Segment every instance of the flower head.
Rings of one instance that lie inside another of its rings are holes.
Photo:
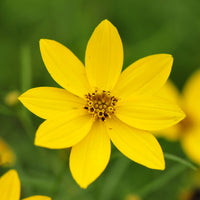
[[[0,194],[1,200],[19,200],[20,198],[20,188],[21,190],[20,181],[18,175],[16,171],[17,170],[10,170],[0,178]],[[22,199],[25,200],[51,200],[51,198],[49,197],[37,195],[38,196],[33,196],[28,198]]]
[[[184,151],[189,157],[192,160],[198,164],[200,164],[200,147],[199,149],[200,143],[200,123],[199,125],[200,119],[200,92],[199,94],[200,88],[200,70],[198,70],[192,75],[186,83],[183,89],[183,94],[181,95],[176,88],[171,82],[167,82],[163,88],[161,90],[160,95],[164,96],[170,100],[171,101],[176,101],[176,103],[180,105],[187,115],[187,117],[179,123],[176,125],[170,128],[157,133],[157,135],[164,136],[169,139],[174,140],[180,140],[181,143]]]
[[[147,131],[166,128],[175,124],[184,118],[184,113],[174,104],[162,98],[155,97],[154,95],[163,85],[166,81],[170,73],[173,60],[172,56],[167,54],[159,54],[146,57],[135,62],[121,73],[123,62],[123,48],[121,40],[117,30],[108,20],[103,20],[94,31],[87,45],[85,59],[85,67],[71,51],[59,43],[52,40],[48,40],[44,39],[40,40],[40,48],[43,60],[47,69],[55,81],[65,89],[47,87],[43,87],[31,89],[21,95],[20,100],[28,109],[40,117],[46,119],[40,126],[37,131],[35,141],[36,145],[48,148],[63,148],[72,147],[70,155],[70,168],[73,177],[81,187],[85,188],[97,178],[104,170],[109,162],[111,150],[110,139],[116,147],[125,155],[132,160],[145,166],[150,168],[164,170],[165,164],[162,149],[153,135]]]
[[[0,139],[0,165],[12,165],[15,161],[15,155],[14,153],[6,142],[1,138]]]

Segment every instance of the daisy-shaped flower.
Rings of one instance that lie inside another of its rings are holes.
[[[1,138],[0,139],[0,165],[12,165],[15,161],[15,155],[14,153],[6,142]]]
[[[0,179],[0,194],[1,200],[19,200],[20,198],[21,187],[19,178],[17,173],[16,170],[9,170],[8,172],[3,175]],[[34,196],[23,199],[24,200],[51,200],[51,198],[49,197],[37,195],[38,196]]]
[[[154,95],[163,85],[167,79],[170,73],[173,60],[171,55],[163,54],[154,55],[146,57],[135,62],[121,73],[123,62],[123,48],[121,40],[117,30],[108,20],[103,20],[94,31],[87,45],[85,59],[85,67],[71,51],[56,41],[44,39],[40,40],[40,48],[43,60],[47,69],[55,81],[65,89],[46,87],[42,87],[31,89],[20,96],[20,101],[31,111],[40,117],[46,119],[40,126],[37,131],[35,139],[35,144],[42,147],[57,149],[72,147],[70,157],[70,169],[73,177],[82,188],[86,188],[91,183],[103,172],[109,162],[111,150],[110,139],[116,147],[125,155],[132,160],[145,166],[150,168],[163,170],[165,167],[163,153],[159,144],[152,134],[147,131],[163,129],[177,123],[184,118],[184,113],[174,104],[162,98],[154,97]]]
[[[167,82],[161,90],[160,95],[164,96],[170,100],[177,103],[183,109],[187,116],[185,119],[176,125],[160,132],[155,133],[159,136],[163,136],[171,140],[180,140],[183,150],[187,154],[189,158],[198,164],[200,164],[200,91],[200,69],[192,75],[186,83],[183,89],[183,93],[181,95],[172,82]]]

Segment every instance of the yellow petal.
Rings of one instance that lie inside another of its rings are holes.
[[[88,133],[91,128],[93,122],[93,118],[87,113],[81,110],[76,110],[78,111],[69,112],[68,114],[60,116],[56,118],[48,119],[40,125],[36,133],[35,141],[35,145],[48,148],[55,149],[67,148],[72,146],[76,144],[84,138]]]
[[[176,141],[180,139],[182,134],[181,132],[181,128],[180,123],[178,124],[163,130],[158,131],[154,131],[153,134],[157,137],[163,137],[170,141]]]
[[[118,107],[116,109],[116,116],[121,120],[129,125],[139,129],[146,130],[159,130],[167,128],[176,124],[180,121],[185,117],[185,115],[181,109],[175,104],[169,101],[162,98],[150,96],[145,96],[141,97],[137,97],[129,98],[123,101],[117,103]]]
[[[10,165],[14,163],[15,161],[15,155],[14,153],[5,141],[1,138],[0,139],[0,165]]]
[[[98,121],[96,121],[93,125],[93,126],[86,138],[76,145],[72,147],[71,153],[70,156],[70,169],[73,177],[80,186],[80,187],[85,188],[91,183],[99,177],[106,167],[108,163],[110,158],[111,148],[110,140],[106,132],[104,124]]]
[[[65,114],[65,112],[68,112],[72,110],[76,110],[84,107],[85,102],[83,99],[76,96],[70,93],[64,89],[59,88],[47,87],[37,87],[39,88],[34,88],[27,91],[20,96],[19,99],[24,105],[26,107],[32,112],[40,117],[45,119],[50,118],[55,118],[55,116]]]
[[[163,170],[165,167],[165,163],[163,153],[161,148],[159,144],[153,135],[147,132],[136,129],[127,125],[116,118],[112,118],[112,119],[106,121],[107,129],[107,131],[114,145],[126,156],[130,159],[149,168]]]
[[[69,91],[81,97],[83,97],[89,90],[89,84],[86,75],[84,66],[81,62],[68,48],[57,42],[52,40],[42,39],[40,41],[40,49],[43,60],[46,67],[48,71],[54,80],[60,85]]]
[[[180,94],[178,90],[171,80],[168,80],[158,93],[156,96],[162,97],[169,100],[170,101],[177,104],[181,106],[182,104],[182,100]],[[171,141],[175,141],[179,139],[180,139],[181,133],[180,135],[181,127],[179,123],[175,125],[166,129],[154,132],[154,135],[158,137],[164,137],[169,140]]]
[[[123,61],[123,48],[121,39],[117,30],[108,20],[104,20],[97,26],[92,35],[89,41],[87,46],[85,59],[86,71],[90,85],[94,88],[98,87],[99,89],[106,90],[111,90],[114,86],[118,79],[122,69]]]
[[[9,170],[8,172],[3,175],[0,179],[0,199],[3,200],[19,200],[20,196],[20,192],[21,188],[20,181],[17,172],[14,170]]]
[[[187,154],[189,158],[195,162],[200,165],[200,127],[196,127],[187,131],[183,136],[181,142],[184,152]]]
[[[180,105],[181,101],[181,99],[180,94],[178,90],[174,84],[171,80],[168,80],[165,84],[156,95],[157,95],[166,99],[170,100],[170,101],[175,103],[179,105]]]
[[[193,74],[187,82],[184,88],[183,92],[185,103],[184,101],[187,110],[189,114],[193,117],[196,122],[199,123],[200,119],[200,84],[200,69]]]
[[[152,94],[158,91],[164,84],[168,78],[169,74],[170,74],[173,61],[173,59],[171,55],[165,54],[155,54],[157,55],[153,55],[142,58],[130,65],[127,69],[123,71],[119,79],[112,92],[112,94],[113,94],[119,97],[125,97],[133,95],[141,95]]]
[[[36,195],[36,196],[29,197],[22,200],[51,200],[51,198],[49,197]]]

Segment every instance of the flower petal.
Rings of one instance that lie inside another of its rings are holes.
[[[71,153],[70,156],[70,169],[73,177],[80,186],[80,187],[85,188],[91,183],[99,177],[106,167],[108,163],[110,158],[111,148],[110,140],[106,132],[106,130],[104,124],[98,121],[96,121],[93,125],[93,126],[86,138],[76,145],[72,147]]]
[[[97,26],[92,35],[89,41],[87,46],[85,59],[86,71],[90,85],[94,88],[98,87],[99,89],[106,90],[110,90],[113,88],[117,81],[121,72],[123,63],[123,48],[121,39],[117,30],[108,20],[104,20]]]
[[[35,196],[29,197],[22,200],[51,200],[51,198],[46,196],[41,196],[37,195]]]
[[[156,96],[162,97],[172,102],[173,103],[177,103],[175,104],[181,105],[182,102],[180,101],[182,100],[180,94],[178,90],[171,80],[168,80],[158,93]],[[160,136],[165,138],[171,141],[175,141],[181,138],[181,133],[180,135],[181,127],[180,123],[179,123],[175,125],[166,129],[158,131],[154,131],[154,133],[153,134],[158,137]]]
[[[40,117],[45,119],[50,118],[55,118],[55,116],[63,114],[68,111],[83,108],[85,101],[82,99],[68,92],[67,90],[59,88],[47,87],[37,87],[39,88],[34,88],[27,91],[20,96],[19,99],[24,105],[26,107],[32,112]]]
[[[196,127],[189,130],[184,134],[182,139],[181,142],[184,151],[188,156],[189,158],[195,162],[200,165],[200,147],[199,149],[200,143],[200,127]]]
[[[87,113],[81,110],[77,110],[77,111],[70,112],[67,114],[56,118],[48,119],[40,125],[36,133],[35,141],[35,145],[48,148],[55,149],[67,148],[72,146],[76,144],[82,140],[88,133],[91,128],[93,122],[93,118]]]
[[[171,80],[168,80],[165,84],[159,91],[156,95],[157,97],[157,95],[164,98],[169,100],[170,101],[175,103],[179,105],[181,104],[181,98],[180,94],[178,90],[174,84]]]
[[[169,74],[170,74],[173,61],[173,59],[171,55],[167,54],[155,54],[157,55],[153,55],[142,58],[130,65],[127,69],[123,71],[119,79],[112,92],[112,94],[113,94],[120,97],[125,97],[133,95],[141,95],[152,94],[158,91],[164,84],[168,78]]]
[[[80,60],[66,47],[59,43],[53,40],[41,39],[40,42],[40,49],[43,60],[46,67],[48,71],[54,80],[60,85],[69,91],[81,97],[88,93],[90,87],[87,79],[85,70],[84,66]]]
[[[197,123],[199,123],[200,119],[200,91],[200,69],[193,74],[187,82],[184,88],[183,92],[185,103],[184,101],[187,110],[192,116]]]
[[[14,170],[9,170],[8,172],[3,175],[0,179],[0,194],[1,200],[19,200],[20,196],[20,192],[21,188],[20,181],[17,172]]]
[[[8,145],[1,137],[0,139],[0,165],[4,165],[8,166],[14,164],[15,160],[15,155],[11,148]]]
[[[185,117],[185,115],[181,109],[175,104],[169,101],[159,97],[154,97],[146,96],[148,97],[143,96],[142,98],[140,97],[136,97],[130,98],[120,102],[118,102],[118,106],[116,109],[116,116],[121,120],[129,125],[139,129],[146,130],[159,130],[167,128],[176,124],[180,121]]]
[[[153,134],[154,136],[159,137],[163,137],[168,140],[171,141],[178,141],[181,137],[181,126],[179,122],[178,124],[163,130],[158,131],[154,131]]]
[[[165,163],[163,153],[161,148],[159,144],[153,135],[147,132],[136,129],[127,125],[116,118],[112,118],[112,119],[106,121],[107,129],[107,131],[114,145],[126,156],[130,159],[149,168],[163,170],[165,167]]]

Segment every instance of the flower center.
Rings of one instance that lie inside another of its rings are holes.
[[[84,109],[88,110],[89,113],[93,115],[96,119],[101,119],[103,122],[106,118],[110,117],[109,118],[113,115],[115,110],[115,106],[118,100],[116,97],[112,96],[111,95],[109,91],[102,91],[95,90],[95,92],[91,93],[87,93],[89,94],[85,95],[87,101],[85,106]]]
[[[180,122],[179,123],[181,130],[180,132],[182,133],[187,131],[193,127],[194,125],[193,118],[192,120],[191,116],[188,115],[190,114],[186,115],[186,118],[185,118]]]

